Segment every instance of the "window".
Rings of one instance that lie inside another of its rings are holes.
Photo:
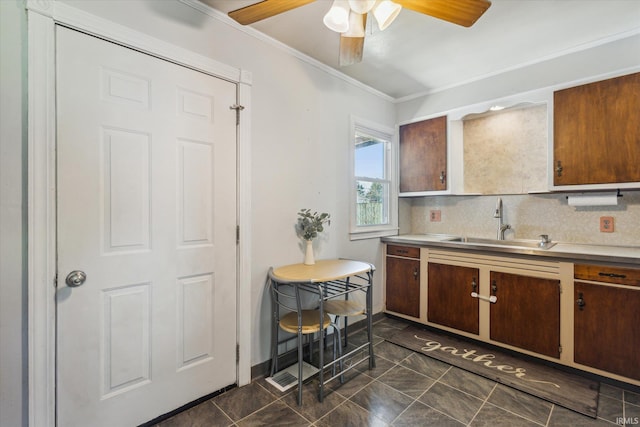
[[[351,214],[351,240],[397,234],[397,207],[394,172],[393,130],[358,119],[352,119],[351,147],[352,170],[351,201],[352,205]]]

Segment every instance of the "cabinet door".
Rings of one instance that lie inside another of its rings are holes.
[[[447,189],[446,180],[447,172],[446,168],[447,162],[447,123],[446,116],[400,126],[399,134],[400,192],[410,192],[439,191]]]
[[[637,116],[640,109],[640,73],[619,77],[554,92],[554,185],[596,184],[609,183],[640,182],[640,121]]]
[[[475,268],[432,263],[428,263],[428,294],[427,317],[428,321],[474,334],[479,334],[479,303],[477,298],[471,297],[471,292],[478,291],[477,286],[479,278],[479,270]]]
[[[560,357],[560,281],[493,271],[490,273],[491,289],[491,294],[497,296],[497,302],[490,306],[490,339],[556,358]]]
[[[420,261],[417,259],[407,259],[403,258],[387,257],[386,262],[386,309],[395,312],[418,318],[420,315]]]
[[[640,307],[640,289],[638,290],[579,282],[575,282],[574,295],[576,303],[574,314],[574,358],[575,362],[638,380],[640,380],[640,323],[637,318],[638,307]]]

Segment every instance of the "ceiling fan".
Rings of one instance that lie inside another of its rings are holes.
[[[339,61],[340,66],[351,65],[362,61],[364,41],[364,28],[366,24],[367,14],[372,13],[378,23],[380,29],[384,30],[398,14],[402,7],[459,25],[466,27],[471,27],[488,8],[492,3],[488,0],[334,0],[323,21],[327,27],[341,34]],[[247,25],[310,3],[316,0],[263,0],[251,5],[229,12],[228,15],[242,25]]]

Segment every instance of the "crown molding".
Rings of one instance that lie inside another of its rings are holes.
[[[177,64],[197,69],[203,72],[237,83],[251,84],[251,73],[222,63],[203,55],[189,51],[181,47],[81,10],[67,4],[53,0],[26,0],[26,7],[30,12],[34,12],[51,19],[58,24],[90,34],[125,46],[132,47],[140,51]]]
[[[566,49],[529,61],[488,73],[453,84],[394,99],[394,103],[400,103],[423,97],[470,84],[511,72],[539,64],[568,55],[588,50],[603,45],[631,37],[640,34],[640,26],[631,30],[588,42]]]
[[[313,58],[271,37],[249,26],[243,26],[227,16],[227,15],[197,0],[178,0],[179,2],[191,7],[212,18],[218,21],[287,53],[308,64],[350,84],[383,99],[387,101],[394,102],[395,98],[365,84]]]

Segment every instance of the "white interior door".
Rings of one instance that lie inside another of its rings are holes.
[[[236,100],[236,85],[73,30],[57,27],[57,184],[58,230],[57,349],[57,420],[59,426],[122,426],[143,423],[202,396],[236,382],[236,133],[235,112],[229,108]],[[85,272],[86,281],[76,288],[65,284],[65,277],[74,270]]]

